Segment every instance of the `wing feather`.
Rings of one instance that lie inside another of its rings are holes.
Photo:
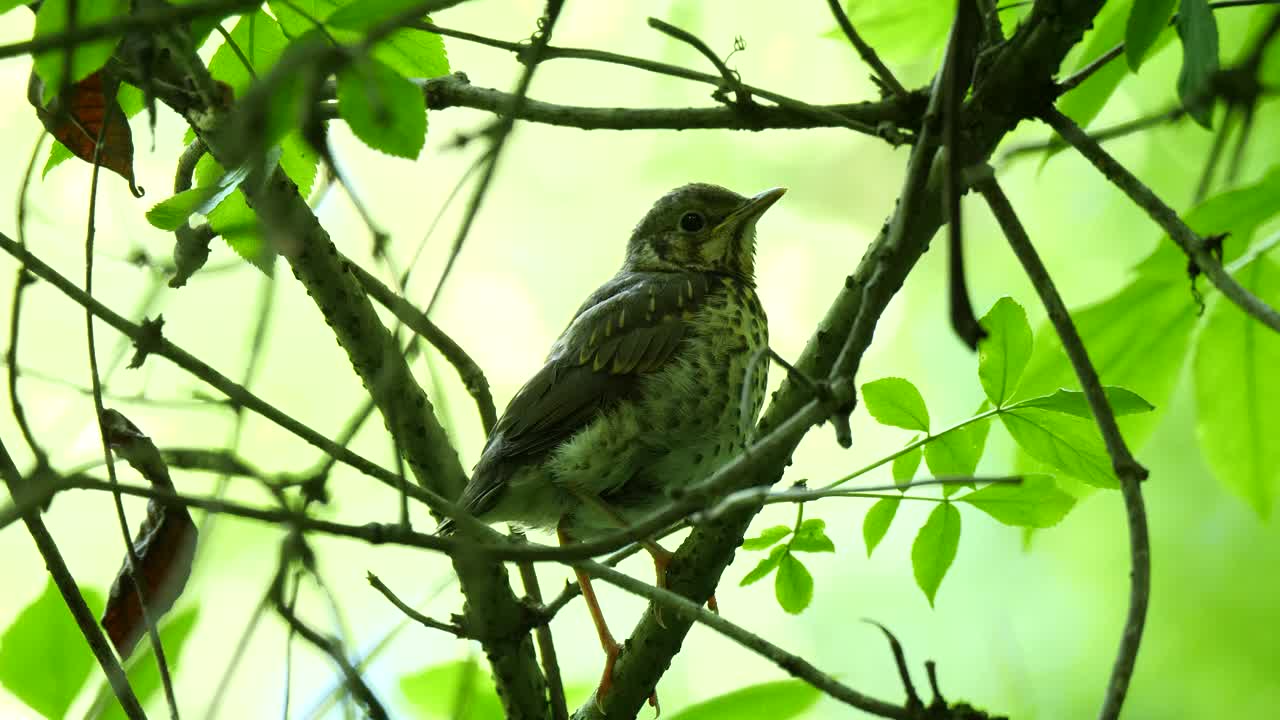
[[[620,401],[638,391],[643,376],[658,369],[673,356],[688,330],[685,315],[703,304],[711,288],[709,277],[670,273],[622,273],[591,295],[553,346],[545,365],[517,392],[493,430],[473,476],[460,501],[474,513],[482,514],[496,503],[507,477],[519,465],[540,459]]]

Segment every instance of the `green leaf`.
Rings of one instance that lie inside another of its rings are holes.
[[[787,553],[788,549],[786,545],[775,545],[769,555],[760,561],[740,582],[740,587],[752,584],[762,579],[771,573],[779,564],[783,555]]]
[[[198,186],[179,193],[155,205],[146,214],[147,220],[154,226],[162,230],[173,231],[186,225],[189,218],[194,214],[208,215],[241,184],[248,175],[248,166],[243,166],[233,171],[225,173],[214,183]]]
[[[281,143],[280,166],[292,181],[297,185],[300,197],[306,198],[310,195],[314,182],[318,165],[318,155],[312,147],[295,131],[287,135]]]
[[[1194,302],[1188,293],[1184,257],[1177,268],[1166,273],[1144,273],[1123,289],[1099,303],[1072,310],[1073,319],[1100,376],[1106,383],[1130,389],[1161,409],[1167,405],[1188,352],[1191,332],[1197,320]],[[1049,394],[1062,387],[1079,387],[1074,372],[1052,327],[1047,322],[1040,330],[1033,355],[1019,392],[1026,396]],[[1130,445],[1136,448],[1155,426],[1156,420],[1163,414],[1162,410],[1123,418],[1121,426]]]
[[[1039,408],[1072,415],[1087,419],[1093,419],[1093,414],[1083,391],[1060,389],[1053,393],[1020,401],[1009,407],[1028,407]],[[1103,390],[1114,415],[1119,416],[1149,412],[1156,408],[1136,393],[1122,387],[1104,386]]]
[[[869,413],[881,424],[928,432],[930,424],[929,416],[923,398],[917,388],[906,379],[895,377],[888,377],[864,384],[862,388],[862,400]]]
[[[60,142],[53,142],[46,162],[42,171],[42,179],[47,176],[52,169],[66,160],[74,157],[73,153],[64,145]]]
[[[167,231],[174,231],[186,225],[190,216],[207,203],[217,192],[216,186],[190,188],[156,204],[145,214],[149,223],[159,229]]]
[[[953,13],[940,11],[936,0],[900,0],[891,3],[850,0],[844,4],[847,14],[863,39],[883,56],[892,57],[899,62],[918,60],[927,55],[937,53],[945,39]],[[848,47],[848,39],[838,26],[822,35]]]
[[[335,39],[343,43],[362,42],[365,30],[407,9],[413,2],[406,0],[373,0],[348,4],[344,7],[334,0],[306,0],[286,3],[274,0],[269,5],[288,34],[297,37],[315,29],[312,19],[323,21]],[[414,29],[402,29],[391,34],[373,48],[371,56],[407,78],[428,78],[448,75],[450,68],[442,38],[436,34]],[[300,14],[297,9],[304,10],[311,19]]]
[[[1280,194],[1280,166],[1276,166],[1256,183],[1221,192],[1205,200],[1185,215],[1185,222],[1194,231],[1203,236],[1225,233],[1229,235],[1224,245],[1224,261],[1229,262],[1242,254],[1259,227],[1280,214],[1280,204],[1274,201]],[[1162,235],[1154,252],[1137,266],[1140,273],[1159,273],[1179,281],[1179,287],[1185,290],[1186,257],[1168,235]]]
[[[160,625],[159,632],[167,663],[172,672],[177,672],[184,646],[198,618],[199,608],[194,606],[172,615]],[[144,705],[161,690],[161,680],[150,644],[144,638],[127,667],[127,676],[140,702]],[[98,699],[107,703],[105,711],[98,720],[127,720],[126,715],[105,683],[99,690]]]
[[[771,720],[789,720],[805,713],[820,699],[822,693],[802,680],[782,680],[750,686],[686,707],[673,715],[669,720],[723,720],[727,718],[767,718]]]
[[[469,659],[436,665],[413,674],[402,676],[399,683],[401,691],[420,717],[463,720],[502,720],[505,715],[488,672],[473,660]]]
[[[1189,113],[1198,123],[1207,128],[1211,127],[1213,106],[1211,82],[1219,67],[1219,44],[1217,22],[1207,0],[1181,0],[1176,25],[1183,48],[1183,61],[1177,82],[1177,90],[1182,103]]]
[[[229,84],[233,89],[237,98],[241,97],[253,81],[255,75],[262,76],[278,61],[289,42],[278,23],[264,11],[260,9],[240,18],[229,34],[249,64],[249,68],[231,46],[225,43],[218,48],[209,62],[209,72],[217,79]]]
[[[240,257],[248,261],[267,275],[271,272],[275,257],[274,249],[264,242],[256,214],[249,206],[243,193],[237,189],[228,195],[207,214],[208,223]],[[203,187],[217,182],[226,175],[211,155],[205,155],[196,165],[195,176],[197,187]],[[288,149],[288,135],[280,153],[280,162],[282,166],[290,155]]]
[[[863,536],[869,558],[873,551],[884,538],[897,512],[900,502],[898,497],[879,499],[868,511],[864,517],[863,524]]]
[[[1032,345],[1031,331],[1024,309],[1009,297],[1002,297],[979,322],[988,335],[979,344],[979,359],[978,374],[987,397],[993,405],[999,407],[1012,395],[1031,355]]]
[[[808,607],[812,600],[814,584],[812,576],[802,562],[792,553],[788,552],[782,554],[775,580],[775,595],[780,606],[789,614],[798,614]]]
[[[765,549],[775,544],[780,540],[791,533],[792,528],[784,525],[777,525],[772,527],[764,529],[757,537],[745,540],[742,544],[742,549],[752,551]]]
[[[208,217],[211,226],[239,256],[252,264],[266,274],[271,274],[276,254],[274,249],[264,241],[256,215],[248,205],[244,194],[237,190],[213,210]]]
[[[370,147],[392,155],[412,159],[416,158],[423,146],[426,129],[426,113],[422,91],[414,84],[380,62],[367,61],[350,65],[338,73],[338,95],[339,113],[355,135]]]
[[[70,77],[65,80],[71,83],[78,82],[104,66],[113,53],[119,41],[118,36],[77,44],[72,59]],[[36,55],[33,68],[45,85],[44,93],[46,98],[56,95],[64,83],[66,52],[64,48],[57,48]],[[36,39],[62,34],[68,30],[69,0],[45,0],[36,14],[34,35]],[[93,2],[77,2],[76,27],[101,24],[125,14],[130,6],[128,0],[97,0]]]
[[[1076,501],[1071,495],[1059,489],[1050,476],[1032,474],[1024,476],[1021,484],[992,484],[958,498],[957,501],[966,502],[988,514],[1003,524],[1023,527],[1046,528],[1057,524],[1072,508]]]
[[[49,580],[40,596],[24,608],[0,637],[0,684],[25,704],[47,718],[63,718],[83,687],[95,662],[81,632],[53,581]],[[95,589],[85,587],[80,590],[94,615],[99,615],[104,603],[103,595]]]
[[[819,518],[812,518],[802,522],[791,541],[790,546],[793,551],[808,552],[835,552],[835,546],[825,532],[825,521]]]
[[[961,520],[959,511],[949,502],[943,502],[934,509],[918,533],[912,547],[912,565],[917,584],[925,594],[932,607],[936,594],[942,580],[955,558],[961,531]]]
[[[998,415],[1016,443],[1032,457],[1084,482],[1098,487],[1115,488],[1118,484],[1102,440],[1093,421],[1065,414],[1037,408],[1010,408]]]
[[[1231,303],[1219,297],[1210,310],[1195,351],[1193,371],[1198,409],[1197,425],[1202,451],[1209,468],[1228,489],[1246,500],[1263,519],[1268,518],[1280,488],[1280,374],[1280,336],[1257,322]],[[1280,263],[1261,257],[1238,273],[1240,282],[1273,307],[1280,305]]]
[[[1177,0],[1135,0],[1127,18],[1125,37],[1125,51],[1129,67],[1133,72],[1137,72],[1151,47],[1164,29],[1168,27]]]
[[[327,23],[333,27],[356,30],[369,30],[376,26],[396,19],[414,8],[422,5],[421,0],[354,0],[328,17]]]
[[[1116,62],[1111,62],[1095,72],[1064,96],[1058,103],[1059,110],[1083,127],[1087,127],[1098,114],[1127,74],[1127,66]],[[1066,76],[1078,72],[1103,56],[1123,40],[1127,22],[1126,3],[1113,2],[1105,4],[1095,19],[1092,29],[1086,35],[1087,42]],[[1156,42],[1167,41],[1168,35],[1163,35]]]
[[[924,453],[919,446],[895,458],[892,462],[892,476],[896,484],[900,486],[911,482],[914,478]],[[918,440],[912,439],[913,444]]]
[[[336,0],[269,0],[268,5],[287,36],[297,38],[317,28],[317,23],[323,24],[335,11],[341,8],[344,3]]]
[[[924,459],[932,475],[936,477],[968,477],[974,474],[983,454],[986,437],[989,431],[990,418],[984,418],[930,439],[923,449]]]

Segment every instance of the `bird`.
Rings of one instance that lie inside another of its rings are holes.
[[[625,527],[664,506],[672,490],[707,478],[742,449],[763,402],[769,362],[759,362],[769,346],[767,319],[755,287],[756,222],[787,190],[773,187],[749,198],[714,184],[694,183],[675,188],[658,199],[631,232],[621,269],[585,300],[550,350],[542,367],[517,391],[490,434],[472,474],[459,499],[459,506],[485,523],[505,522],[521,528],[555,530],[561,544],[592,539]],[[596,702],[607,695],[620,646],[608,629],[588,575],[574,569],[606,657]],[[663,586],[670,554],[653,542],[644,543],[654,558],[657,585]],[[437,532],[448,535],[454,531],[454,520],[445,518]]]

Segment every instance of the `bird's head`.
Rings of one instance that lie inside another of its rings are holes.
[[[672,190],[657,201],[633,231],[627,250],[626,269],[655,272],[693,271],[723,273],[751,283],[754,279],[754,257],[756,224],[761,215],[785,193],[785,188],[773,188],[748,198],[717,185],[694,183]]]

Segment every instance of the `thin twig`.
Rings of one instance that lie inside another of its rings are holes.
[[[285,569],[290,563],[284,559],[272,585],[271,598],[276,611],[292,630],[331,659],[342,673],[353,696],[359,700],[372,720],[387,720],[388,715],[380,702],[334,639],[323,635],[306,624],[287,606],[284,595],[284,583]]]
[[[125,673],[91,611],[88,607],[57,546],[42,519],[37,504],[26,504],[25,499],[32,489],[25,487],[25,483],[2,441],[0,441],[0,475],[15,503],[20,506],[26,505],[21,515],[54,582],[93,654],[107,678],[109,684],[125,715],[131,720],[146,720],[146,716],[133,690]]]
[[[544,673],[546,677],[551,704],[552,720],[568,720],[568,711],[562,676],[549,622],[537,624],[534,630]],[[538,607],[543,607],[543,599],[534,564],[527,562],[518,564],[518,568],[527,598]]]
[[[915,487],[946,486],[965,486],[973,484],[1020,484],[1023,480],[1022,476],[983,476],[922,479],[900,484],[896,483],[849,488],[824,488],[816,489],[798,488],[772,492],[768,486],[750,488],[733,493],[694,518],[698,520],[711,519],[729,511],[742,507],[786,503],[800,503],[834,497],[862,497],[865,493],[899,491]]]
[[[432,345],[454,367],[467,390],[476,403],[486,435],[491,431],[496,421],[496,410],[487,379],[480,367],[448,334],[443,331],[422,311],[383,283],[375,276],[354,262],[349,262],[349,268],[366,292],[375,300],[391,311],[396,318]]]
[[[123,538],[126,550],[127,571],[137,597],[140,614],[145,625],[172,720],[178,720],[179,714],[166,655],[149,606],[150,600],[139,577],[141,565],[124,509],[122,495],[114,490],[112,494],[117,519]],[[85,314],[87,349],[95,418],[110,484],[116,488],[119,484],[112,450],[104,420],[104,407],[101,380],[97,360],[94,325],[94,313],[86,306]],[[84,252],[85,273],[84,280],[84,293],[87,298],[93,299],[94,246],[96,235],[96,200],[100,167],[100,154],[106,130],[110,123],[109,119],[104,121],[94,146],[89,194]]]
[[[940,86],[939,111],[941,122],[942,156],[944,160],[943,190],[947,211],[948,253],[948,288],[950,321],[954,332],[973,351],[987,334],[977,320],[970,297],[964,260],[962,196],[965,191],[961,176],[964,164],[960,133],[962,103],[971,83],[982,25],[975,0],[957,0],[956,16],[947,44],[939,81]]]
[[[691,129],[721,127],[758,130],[770,127],[842,127],[879,137],[895,145],[908,141],[900,129],[912,130],[918,123],[922,94],[915,92],[881,101],[829,106],[817,106],[763,88],[741,83],[742,88],[751,95],[775,103],[777,108],[752,103],[748,108],[740,105],[706,109],[636,110],[625,108],[576,108],[529,101],[521,119],[591,129]],[[670,64],[594,49],[547,46],[542,60],[575,59],[613,64],[708,84],[718,87],[723,83],[723,77]],[[515,53],[522,62],[527,62],[528,45],[499,40],[423,22],[417,25],[422,29]],[[797,124],[777,125],[784,117]],[[475,96],[467,95],[466,100],[479,100]],[[627,127],[627,123],[639,123],[638,127]]]
[[[1206,198],[1212,185],[1213,177],[1223,153],[1230,130],[1232,115],[1231,109],[1229,106],[1217,130],[1193,197],[1193,204],[1199,204]]]
[[[255,7],[261,4],[259,0],[211,0],[210,2],[177,6],[161,5],[119,15],[106,22],[77,26],[64,32],[38,36],[28,41],[0,46],[0,59],[28,55],[36,55],[50,50],[83,45],[96,40],[121,36],[130,32],[154,30],[183,24],[196,19],[229,14]]]
[[[1131,582],[1128,613],[1103,706],[1099,715],[1100,720],[1114,720],[1119,714],[1127,692],[1141,641],[1150,594],[1150,546],[1141,483],[1147,476],[1147,471],[1132,455],[1119,429],[1097,373],[1066,306],[1016,214],[993,175],[989,175],[976,186],[989,205],[1046,309],[1089,403],[1119,482],[1127,513],[1130,541]]]
[[[500,114],[496,126],[492,131],[493,140],[480,178],[468,204],[462,221],[435,289],[424,312],[429,316],[439,299],[447,279],[459,255],[495,175],[501,157],[518,115],[525,104],[533,76],[549,43],[555,25],[563,8],[564,0],[546,0],[544,12],[539,21],[539,27],[529,51],[528,60],[509,103]]]
[[[203,720],[214,720],[224,704],[223,701],[228,690],[234,672],[241,667],[244,656],[248,649],[249,643],[269,605],[269,596],[264,596],[256,606],[240,635],[234,650],[223,671],[207,706]]]
[[[723,82],[718,93],[728,90],[733,91],[737,105],[741,107],[751,106],[752,102],[750,94],[743,86],[741,80],[711,48],[700,38],[688,31],[665,22],[655,17],[650,17],[647,22],[649,26],[675,39],[691,46],[711,62],[719,74]]]
[[[1125,49],[1125,43],[1119,43],[1087,65],[1058,83],[1057,88],[1058,94],[1063,94],[1077,87],[1101,69],[1124,53]],[[1277,4],[1280,0],[1220,0],[1216,2],[1212,2],[1208,4],[1209,10]],[[1179,15],[1175,14],[1169,20],[1169,26],[1176,24]]]
[[[1127,121],[1089,133],[1089,137],[1100,143],[1132,134],[1167,123],[1174,123],[1186,116],[1186,109],[1179,105],[1169,109]],[[1004,152],[999,160],[1003,163],[1023,155],[1048,151],[1058,151],[1069,146],[1059,136],[1055,135],[1048,140],[1028,143],[1015,146]]]
[[[1040,117],[1077,150],[1169,234],[1182,250],[1222,293],[1245,312],[1275,331],[1280,332],[1280,314],[1240,284],[1224,270],[1220,262],[1209,249],[1205,241],[1182,221],[1175,212],[1070,119],[1054,108],[1048,108]]]
[[[1124,53],[1125,45],[1121,43],[1113,47],[1087,65],[1061,81],[1057,85],[1057,93],[1062,94],[1075,88],[1119,56]]]
[[[20,373],[18,359],[23,298],[27,287],[33,282],[24,264],[19,264],[10,311],[9,343],[6,353],[9,398],[12,412],[19,429],[34,457],[36,468],[48,466],[48,454],[37,440],[29,424],[17,386]],[[19,243],[25,248],[25,227],[28,193],[35,166],[47,132],[42,130],[33,148],[23,179],[19,195],[17,215]]]
[[[904,96],[908,93],[889,69],[881,60],[875,50],[861,38],[838,0],[828,0],[828,4],[833,15],[842,31],[854,47],[864,62],[871,67],[878,81],[893,94],[899,96]]]
[[[652,602],[648,613],[655,612],[654,605],[660,605],[680,619],[694,620],[709,627],[746,648],[773,662],[789,674],[802,680],[835,699],[860,710],[884,717],[908,720],[913,717],[905,708],[866,695],[857,691],[818,669],[802,657],[786,651],[727,619],[676,593],[650,585],[597,562],[585,561],[573,564],[595,577]]]
[[[371,586],[379,592],[398,609],[411,619],[427,628],[443,631],[458,638],[466,638],[463,629],[453,624],[441,622],[429,617],[413,608],[402,600],[379,578],[373,572],[369,571],[366,576],[367,580]]]
[[[907,696],[907,708],[922,708],[923,704],[919,697],[910,674],[902,645],[896,636],[884,625],[874,620],[863,617],[863,621],[873,625],[881,630],[889,642],[902,683]]]
[[[322,435],[282,412],[165,338],[160,338],[157,346],[151,349],[151,353],[164,357],[225,395],[233,401],[250,409],[333,457],[365,474],[378,479],[394,487],[398,486],[398,478],[392,473]],[[141,327],[127,320],[96,300],[4,234],[0,232],[0,248],[28,266],[35,275],[48,282],[73,301],[89,309],[94,315],[135,341],[148,341],[147,332]],[[414,486],[410,493],[413,497],[429,504],[436,501],[426,488]]]

